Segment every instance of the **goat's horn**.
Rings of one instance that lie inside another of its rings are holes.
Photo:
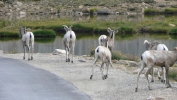
[[[107,28],[107,30],[111,30],[111,28]]]
[[[110,34],[111,29],[109,28],[107,28],[107,30]]]
[[[146,40],[144,40],[144,44],[147,43],[149,44],[150,43]]]
[[[64,28],[67,32],[69,30],[68,26],[64,25],[61,25],[65,27]]]

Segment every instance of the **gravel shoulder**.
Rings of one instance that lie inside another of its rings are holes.
[[[34,53],[34,60],[32,61],[23,60],[23,55],[24,54],[21,53],[17,54],[0,54],[0,56],[5,57],[16,59],[34,66],[48,71],[61,77],[66,80],[70,82],[80,90],[87,94],[94,100],[146,100],[149,98],[153,98],[149,100],[157,100],[158,97],[159,98],[165,98],[159,100],[176,100],[177,96],[177,82],[170,81],[172,88],[165,88],[165,85],[160,82],[156,77],[155,82],[151,83],[151,86],[152,90],[148,90],[147,83],[144,77],[144,75],[141,75],[139,82],[139,87],[138,92],[135,92],[137,74],[133,74],[131,71],[127,71],[125,67],[125,66],[117,64],[113,64],[113,68],[110,67],[108,75],[108,79],[104,80],[102,80],[100,71],[99,66],[100,66],[99,61],[95,67],[94,72],[95,72],[91,81],[90,79],[92,63],[93,63],[93,59],[92,57],[82,56],[75,56],[74,59],[74,63],[69,63],[65,62],[65,55],[63,54],[57,55],[53,55],[49,53],[42,54],[38,53]]]

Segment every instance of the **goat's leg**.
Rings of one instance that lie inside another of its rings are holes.
[[[154,82],[154,68],[152,68],[151,71],[152,76],[151,81],[152,82]]]
[[[141,62],[141,67],[139,73],[138,71],[137,81],[137,85],[135,89],[135,92],[139,91],[138,90],[138,84],[140,75],[144,69],[145,65],[145,64],[142,60]]]
[[[105,77],[104,75],[105,79],[108,78],[108,75],[109,63],[107,63],[106,66],[107,71]]]
[[[70,61],[68,57],[69,53],[69,47],[67,46],[65,47],[66,53],[66,62],[69,62]],[[68,45],[69,45],[69,44],[68,43]]]
[[[103,81],[105,79],[106,79],[103,73],[103,71],[104,63],[102,61],[100,69],[102,76]]]
[[[73,43],[72,48],[72,58],[71,62],[73,63],[74,49],[75,45]]]
[[[25,45],[23,45],[24,54],[23,59],[25,59],[25,55],[26,49]]]
[[[166,85],[165,83],[166,87],[167,88],[171,87],[171,86],[169,82],[169,66],[165,66],[166,74]]]
[[[160,68],[158,68],[158,79],[161,80],[162,80],[162,78],[160,74]],[[162,69],[162,71],[163,71],[163,70]]]
[[[32,43],[31,47],[32,45],[31,50],[31,60],[33,60],[33,56],[34,48],[34,43]]]
[[[153,70],[153,66],[151,64],[150,66],[149,64],[148,69],[145,74],[145,75],[147,82],[149,90],[151,90],[150,85],[150,83],[148,79],[148,76],[151,70],[152,68]]]
[[[28,62],[30,59],[30,47],[28,45]]]
[[[166,85],[166,72],[165,67],[162,67],[163,76],[163,80]]]
[[[96,63],[98,59],[98,57],[95,57],[95,59],[92,66],[92,73],[90,77],[90,79],[92,79],[94,71],[94,66]]]
[[[160,72],[159,70],[158,73],[158,78],[161,79],[161,82],[165,83],[165,77],[164,73],[165,75],[164,68],[165,67],[161,67],[162,75],[161,77]]]
[[[71,58],[70,60],[70,56],[71,52],[70,54],[71,50],[69,46],[68,48],[68,62],[70,62]]]

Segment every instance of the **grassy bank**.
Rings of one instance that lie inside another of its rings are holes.
[[[95,18],[91,18],[88,20],[74,21],[71,19],[59,18],[51,20],[40,20],[30,21],[32,20],[27,21],[23,20],[7,21],[0,21],[0,32],[4,34],[5,31],[7,34],[12,33],[17,35],[19,32],[19,28],[22,26],[26,26],[27,28],[31,28],[33,32],[37,30],[52,30],[56,32],[58,36],[59,35],[66,33],[65,32],[62,25],[70,25],[74,26],[72,28],[76,33],[77,34],[81,33],[86,35],[87,34],[93,33],[100,34],[108,34],[107,31],[107,29],[108,27],[112,29],[119,29],[119,33],[117,34],[134,34],[144,32],[153,33],[164,34],[168,34],[171,32],[176,35],[177,31],[173,29],[177,28],[176,27],[177,23],[176,17],[169,17],[171,18],[166,17],[161,20],[158,19],[158,20],[153,16],[146,16],[141,22],[125,21],[119,21],[121,20],[113,21],[108,21],[96,20]],[[43,33],[41,32],[40,36],[43,36],[45,32]],[[170,24],[176,25],[174,26],[170,26]],[[52,33],[48,32],[51,34],[54,34]]]

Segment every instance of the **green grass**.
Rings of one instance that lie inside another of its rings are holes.
[[[173,80],[177,81],[177,68],[176,67],[172,67],[169,71],[169,78]]]
[[[81,33],[86,35],[87,34],[93,33],[104,34],[108,34],[107,29],[108,27],[112,29],[117,29],[119,30],[118,34],[122,34],[124,35],[131,34],[135,34],[139,32],[139,30],[140,30],[145,27],[149,27],[150,28],[146,31],[150,33],[155,33],[166,34],[170,32],[171,30],[173,33],[173,28],[177,28],[169,26],[170,23],[173,24],[177,25],[177,22],[176,17],[169,17],[168,16],[163,19],[163,20],[156,20],[155,18],[151,17],[146,17],[140,22],[126,21],[122,20],[124,21],[117,20],[119,21],[107,20],[109,21],[96,20],[95,17],[91,18],[88,20],[74,21],[70,19],[63,18],[59,18],[50,20],[33,20],[35,21],[29,20],[21,20],[9,21],[3,20],[5,21],[0,21],[0,32],[4,34],[4,32],[8,34],[6,35],[9,36],[9,33],[13,33],[18,34],[19,32],[19,28],[22,26],[27,26],[25,27],[30,28],[34,31],[39,30],[53,30],[55,31],[57,35],[66,33],[62,25],[70,25],[74,26],[71,28],[76,32],[74,33],[79,34]]]
[[[177,14],[177,8],[166,8],[164,11],[165,14]]]
[[[35,37],[41,37],[39,38],[43,37],[47,38],[56,37],[56,35],[55,31],[51,30],[45,30],[47,29],[43,30],[37,30],[33,32]]]
[[[35,40],[34,41],[38,43],[53,43],[55,40],[55,38],[35,38]]]
[[[140,58],[134,55],[126,54],[121,53],[121,51],[116,51],[115,49],[112,53],[112,59],[115,60],[124,60],[137,61],[135,62],[139,61]]]
[[[171,35],[177,35],[177,28],[175,28],[171,29],[172,30],[168,33]]]
[[[164,12],[157,9],[149,8],[148,8],[144,10],[144,13],[147,14],[162,14]]]
[[[8,38],[13,37],[19,37],[19,34],[14,32],[0,32],[0,37]]]

